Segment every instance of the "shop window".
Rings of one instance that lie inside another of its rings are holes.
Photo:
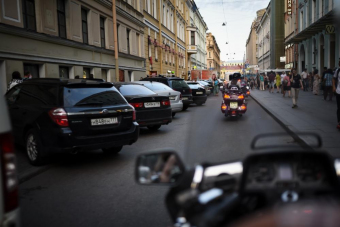
[[[83,78],[85,79],[90,77],[90,75],[91,69],[89,68],[83,68]]]
[[[57,11],[58,23],[59,37],[64,38],[66,38],[66,24],[65,7],[65,0],[58,0],[57,3]]]
[[[131,53],[130,46],[130,31],[132,30],[128,29],[126,30],[127,34],[127,49],[129,55]]]
[[[69,77],[69,71],[68,67],[63,66],[59,66],[59,77],[61,78],[68,79]]]
[[[32,76],[32,78],[39,78],[39,65],[37,64],[24,64],[24,73],[26,72],[30,72],[30,73]]]
[[[36,31],[36,20],[35,9],[35,5],[34,0],[23,0],[23,16],[24,26],[26,29]]]

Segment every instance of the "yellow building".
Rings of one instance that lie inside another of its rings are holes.
[[[187,66],[186,39],[186,18],[190,16],[184,0],[145,0],[143,3],[143,7],[144,21],[146,26],[144,30],[144,44],[146,63],[146,75],[175,75],[181,77],[186,78],[187,74]]]
[[[220,73],[220,50],[217,43],[215,37],[211,34],[213,33],[207,33],[206,35],[206,39],[207,57],[207,68],[210,70],[214,70],[218,72],[219,75]]]

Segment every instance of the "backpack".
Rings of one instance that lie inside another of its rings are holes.
[[[286,86],[287,86],[288,82],[288,80],[286,79],[283,80],[283,85]]]

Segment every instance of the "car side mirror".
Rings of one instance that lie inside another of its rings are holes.
[[[136,180],[139,184],[150,185],[171,185],[175,184],[178,180],[185,172],[185,168],[176,152],[169,150],[162,150],[162,151],[144,154],[142,154],[137,157],[135,174]]]

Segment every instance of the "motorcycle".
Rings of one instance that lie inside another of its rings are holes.
[[[245,97],[241,89],[236,85],[231,85],[226,90],[225,88],[223,94],[222,92],[223,98],[223,100],[221,106],[221,110],[225,115],[226,116],[231,116],[233,117],[238,116],[242,116],[247,110],[247,106],[245,101]]]
[[[249,82],[245,82],[243,79],[241,82],[241,89],[243,93],[246,98],[250,96],[250,84]]]
[[[283,146],[259,146],[261,138],[267,141],[281,134],[269,134],[256,136],[251,144],[251,148],[257,152],[252,153],[242,160],[217,164],[207,163],[198,164],[192,169],[187,169],[176,152],[170,149],[164,149],[150,153],[139,155],[136,162],[136,182],[145,185],[165,185],[170,187],[165,200],[166,206],[175,227],[181,227],[254,226],[268,227],[283,226],[287,227],[304,226],[335,226],[339,226],[340,185],[338,176],[340,172],[340,159],[334,159],[326,152],[320,149],[322,144],[320,136],[310,133],[304,133],[309,138],[316,138],[317,142],[315,147],[290,148]]]

